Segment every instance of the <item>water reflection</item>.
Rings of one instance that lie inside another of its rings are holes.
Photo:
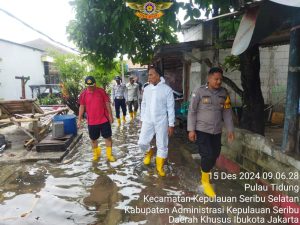
[[[139,122],[135,122],[126,124],[120,128],[113,126],[113,152],[117,159],[117,162],[109,163],[105,160],[104,144],[102,140],[100,144],[102,148],[102,157],[99,162],[93,163],[88,135],[85,130],[82,141],[76,147],[78,151],[65,159],[62,163],[50,163],[46,161],[28,164],[1,166],[2,171],[14,170],[13,175],[0,182],[0,225],[22,225],[26,224],[53,225],[57,224],[70,225],[86,224],[97,225],[128,225],[155,224],[159,225],[168,224],[168,215],[164,214],[156,215],[130,214],[125,212],[125,207],[136,207],[145,208],[154,206],[168,208],[181,205],[185,207],[198,206],[200,204],[157,203],[149,203],[144,201],[144,196],[190,196],[195,194],[202,194],[199,188],[199,167],[187,161],[180,149],[188,147],[182,142],[182,135],[172,139],[170,146],[170,159],[166,167],[167,178],[158,177],[153,163],[147,167],[142,164],[143,155],[139,150],[137,144],[139,128]],[[242,191],[241,187],[234,183],[226,183],[219,181],[216,191],[228,195],[234,195]],[[218,207],[220,205],[208,204],[209,207]],[[186,215],[174,214],[174,218]],[[224,217],[229,215],[218,215]]]

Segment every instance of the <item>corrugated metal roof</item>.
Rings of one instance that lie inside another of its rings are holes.
[[[266,0],[259,6],[247,10],[242,19],[237,33],[234,42],[232,49],[232,54],[238,55],[244,52],[248,47],[261,42],[263,40],[268,37],[276,31],[280,31],[286,29],[290,29],[294,26],[300,24],[300,7],[295,7],[296,5],[300,5],[300,1],[298,0],[282,1],[284,0]]]
[[[270,0],[270,1],[280,4],[293,7],[300,7],[300,1],[298,0]]]

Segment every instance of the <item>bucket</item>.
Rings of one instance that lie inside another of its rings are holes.
[[[59,121],[63,121],[64,123],[64,134],[70,134],[77,135],[77,129],[76,120],[76,116],[74,115],[57,115],[53,117],[53,122]]]
[[[52,126],[52,137],[55,138],[60,138],[64,136],[64,122],[62,121],[53,121]]]

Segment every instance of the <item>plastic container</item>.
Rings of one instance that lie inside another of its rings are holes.
[[[64,133],[65,135],[70,134],[77,135],[77,129],[76,120],[76,116],[74,115],[57,115],[53,117],[53,122],[59,121],[63,121],[64,123]]]
[[[187,102],[182,102],[180,110],[180,113],[183,115],[187,115],[189,106],[189,102],[185,101]]]
[[[62,121],[53,121],[52,126],[52,137],[55,138],[60,138],[64,136],[64,122]]]

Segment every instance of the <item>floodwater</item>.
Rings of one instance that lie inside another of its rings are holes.
[[[113,126],[113,151],[118,161],[111,163],[105,161],[104,141],[99,142],[102,148],[102,156],[99,162],[92,163],[92,154],[86,129],[84,129],[83,139],[76,147],[78,151],[60,163],[50,163],[46,161],[24,164],[6,165],[4,170],[15,170],[14,174],[6,179],[0,187],[0,225],[29,225],[33,224],[46,225],[95,225],[128,225],[151,224],[156,225],[173,224],[243,224],[234,220],[236,213],[222,212],[221,209],[232,206],[237,208],[250,206],[256,208],[264,207],[261,203],[254,203],[244,204],[237,202],[207,203],[160,200],[167,197],[187,199],[194,196],[204,196],[199,185],[199,166],[191,159],[185,148],[191,148],[193,145],[187,143],[184,130],[176,130],[175,137],[171,139],[168,165],[164,167],[168,173],[166,178],[158,177],[155,171],[154,160],[148,168],[142,164],[143,155],[137,147],[138,133],[140,129],[138,121],[128,122],[120,128]],[[234,181],[218,180],[213,182],[218,196],[238,196],[242,194],[253,195],[253,193],[244,193],[243,187]],[[182,212],[177,209],[185,209],[206,208],[206,212]],[[239,217],[254,217],[258,215],[248,213]],[[260,217],[268,220],[270,214],[261,214]],[[242,223],[244,224],[258,224],[250,221]],[[219,212],[211,212],[212,209],[219,209]]]

